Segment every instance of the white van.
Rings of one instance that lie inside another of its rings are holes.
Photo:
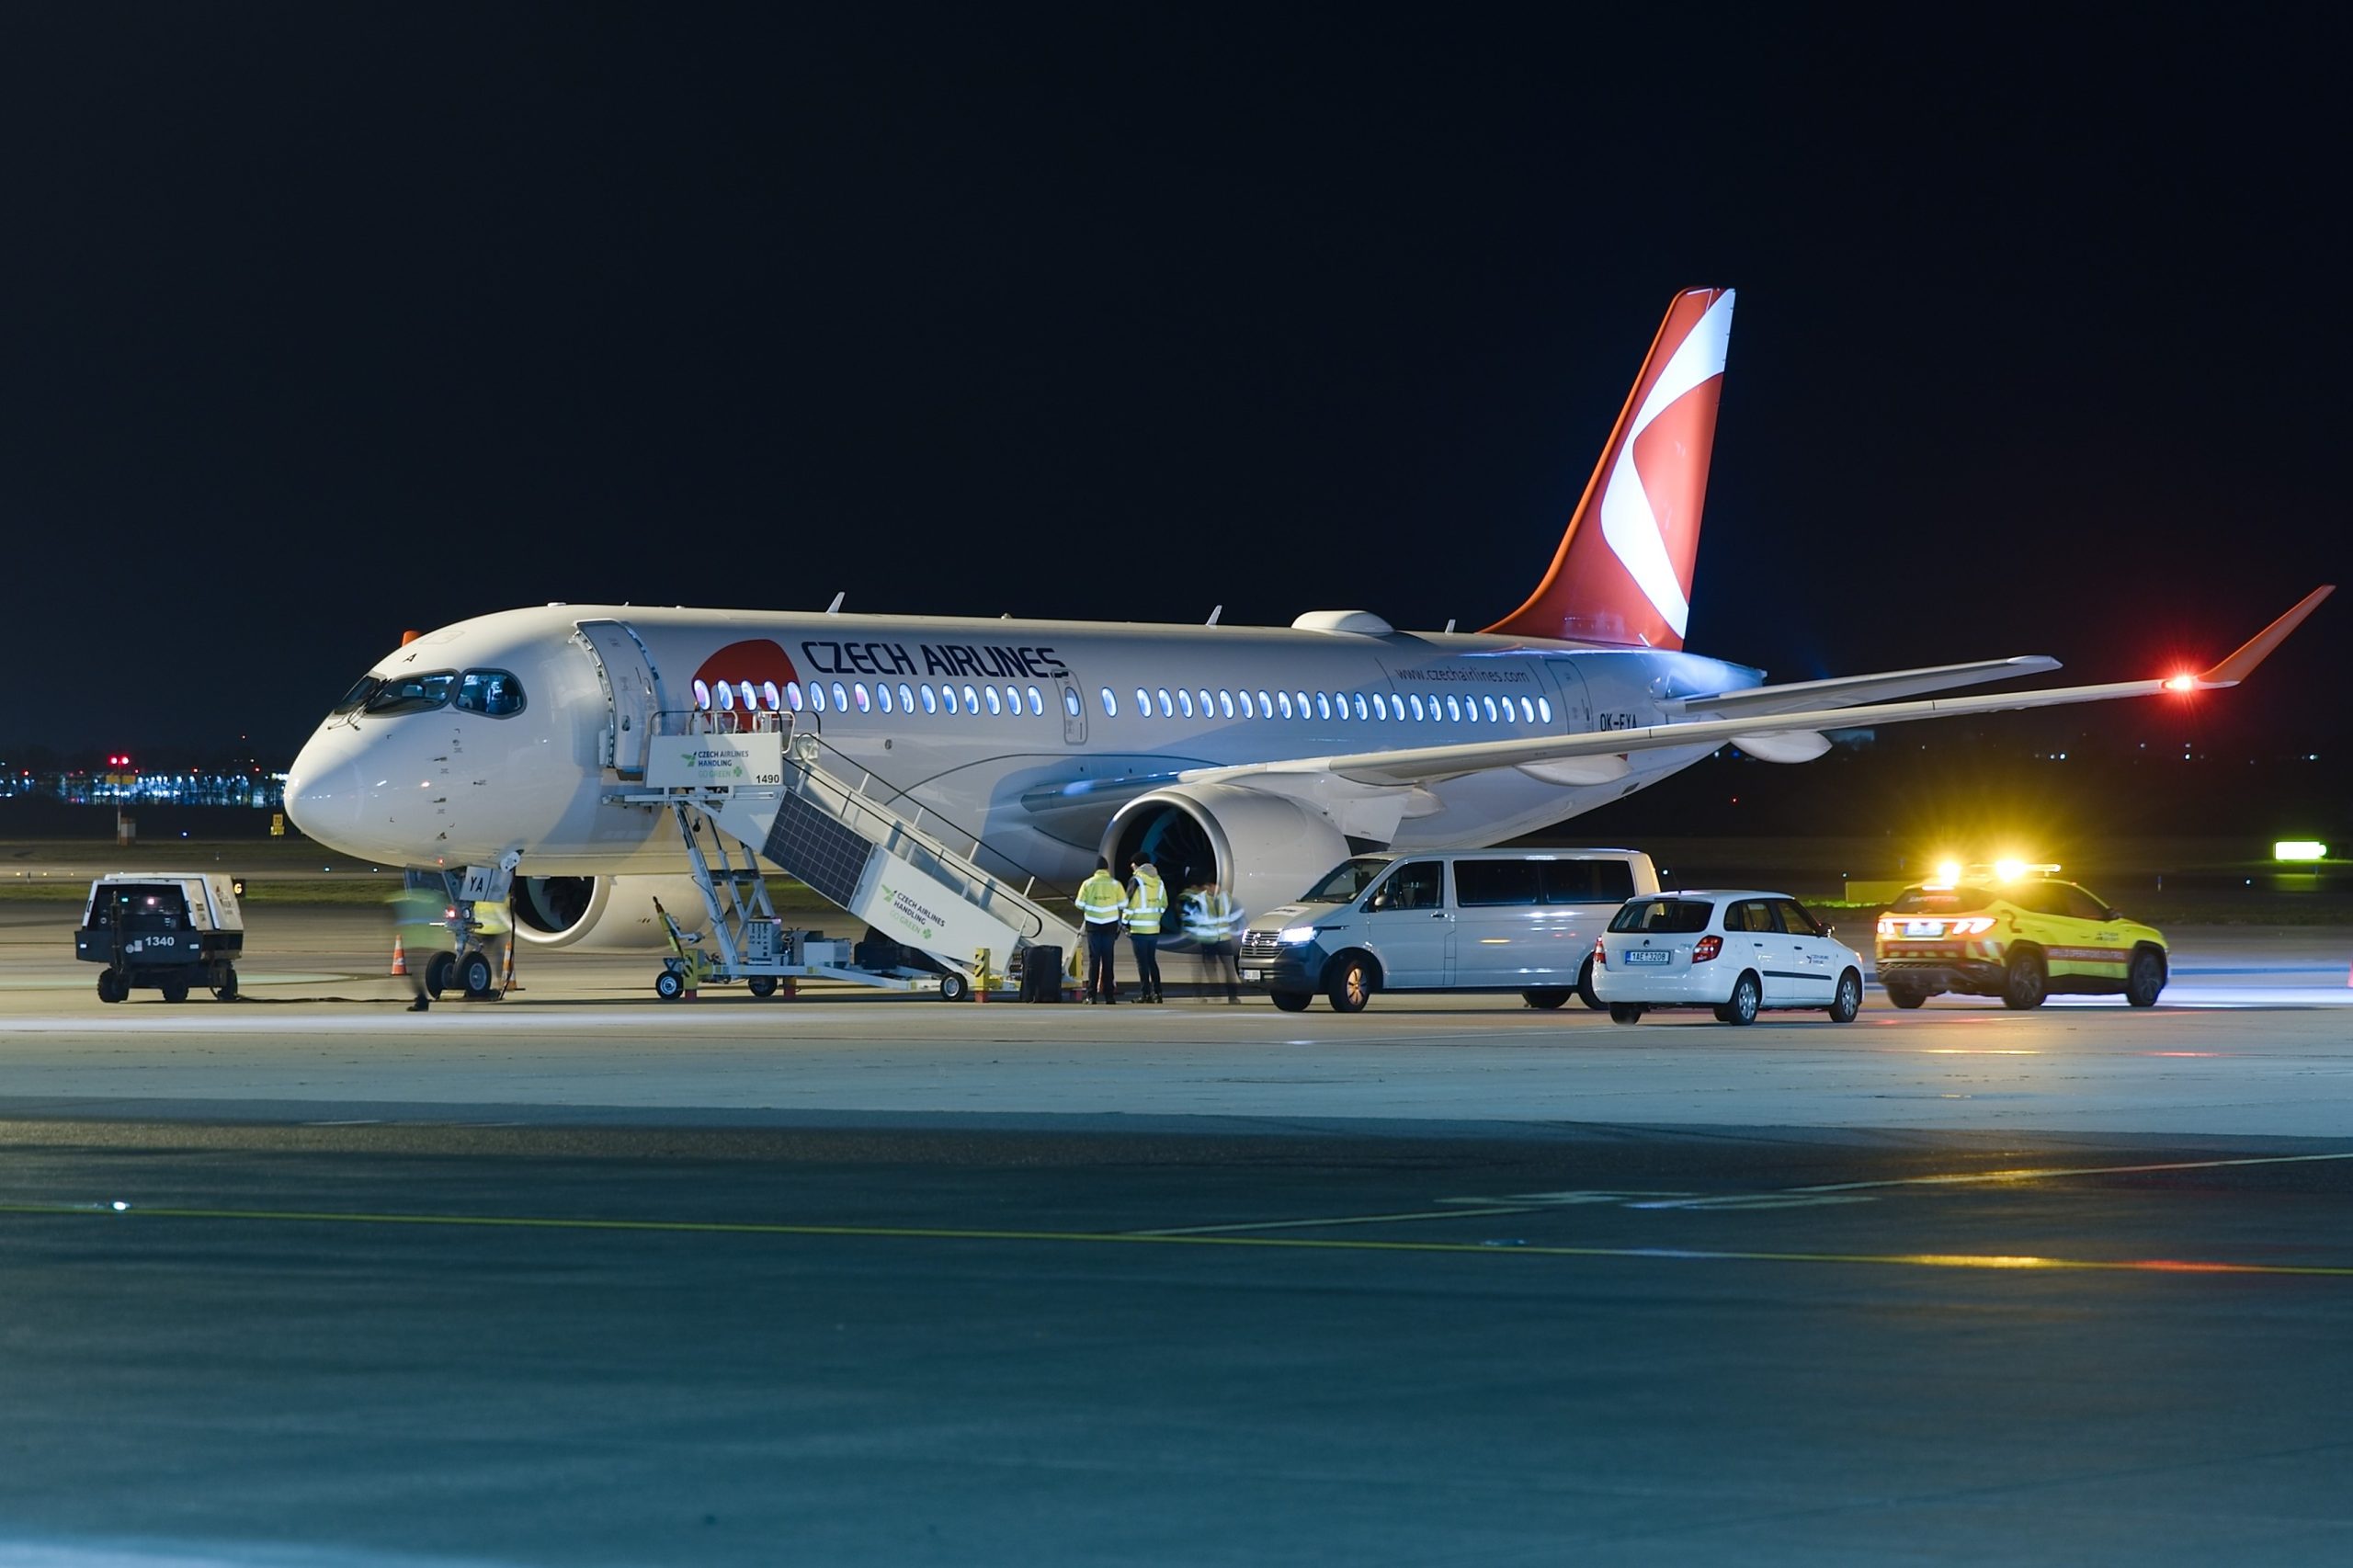
[[[1589,967],[1596,938],[1627,899],[1660,891],[1649,856],[1628,848],[1494,849],[1367,855],[1342,863],[1298,902],[1251,918],[1238,958],[1242,979],[1266,987],[1279,1009],[1299,1012],[1321,991],[1338,1012],[1359,1011],[1373,992],[1518,992],[1535,1007],[1560,1007],[1573,993],[1597,1009]]]

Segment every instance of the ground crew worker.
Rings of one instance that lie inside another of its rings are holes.
[[[1200,958],[1204,986],[1223,983],[1229,1004],[1239,1003],[1236,937],[1242,925],[1242,910],[1212,880],[1188,892],[1184,912],[1187,933],[1195,942]]]
[[[1133,863],[1126,906],[1126,921],[1139,971],[1140,1001],[1157,1004],[1164,1001],[1156,950],[1164,915],[1168,903],[1166,889],[1154,862],[1140,856]]]
[[[430,1009],[427,972],[449,931],[448,910],[442,892],[427,888],[404,886],[388,898],[392,913],[397,940],[402,947],[415,998],[407,1010],[422,1013]]]
[[[1086,994],[1089,1004],[1116,1002],[1114,966],[1116,946],[1127,901],[1120,883],[1110,875],[1108,860],[1098,857],[1097,868],[1077,892],[1076,902],[1081,914],[1087,957]]]

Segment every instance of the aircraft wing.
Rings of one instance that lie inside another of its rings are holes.
[[[1822,680],[1759,687],[1666,699],[1660,706],[1669,711],[1700,717],[1732,717],[1853,706],[2059,669],[2059,661],[2040,654],[2014,657]]]
[[[1270,782],[1283,775],[1328,774],[1365,787],[1408,787],[1507,767],[1563,783],[1599,783],[1627,772],[1623,758],[1635,751],[1718,745],[1733,741],[1767,760],[1801,761],[1828,749],[1820,729],[1861,727],[2006,710],[2222,688],[2237,685],[2335,589],[2325,585],[2240,648],[2202,673],[2154,679],[1961,697],[1771,711],[1631,729],[1336,755],[1322,757],[1188,770],[1179,776],[1185,782]],[[1916,671],[1859,678],[1899,681],[1930,673]]]

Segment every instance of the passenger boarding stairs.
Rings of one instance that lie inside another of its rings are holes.
[[[988,846],[913,802],[812,734],[779,726],[725,733],[700,728],[706,715],[683,715],[687,733],[656,733],[646,748],[642,785],[613,798],[628,803],[669,808],[678,822],[722,950],[731,963],[745,921],[773,915],[755,857],[765,858],[885,937],[969,974],[983,952],[990,968],[1003,970],[1016,949],[1048,944],[1074,955],[1081,938],[1070,917],[1040,901],[1051,895],[1031,876],[1018,889],[978,863]],[[690,813],[698,814],[722,836],[715,873],[701,850]],[[723,839],[733,839],[746,851],[742,870],[728,857]]]

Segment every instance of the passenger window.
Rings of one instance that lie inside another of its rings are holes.
[[[1549,725],[1552,721],[1552,712],[1549,699],[1540,697],[1537,701],[1538,716],[1543,723]]]
[[[935,714],[938,710],[938,703],[933,687],[927,682],[922,684],[919,689],[924,709],[926,714]]]
[[[903,711],[912,715],[915,708],[915,699],[909,683],[901,682],[898,687],[898,694],[900,705]]]
[[[835,710],[846,713],[848,710],[847,696],[843,683],[836,681],[832,684],[832,697]]]
[[[871,702],[869,691],[863,682],[854,684],[854,695],[857,708],[862,714],[871,710]]]
[[[1190,692],[1180,687],[1176,694],[1183,716],[1190,719],[1194,714],[1194,707]]]
[[[1198,693],[1200,716],[1205,719],[1211,717],[1215,709],[1211,691],[1206,688],[1200,688]]]
[[[1370,700],[1375,719],[1385,721],[1389,717],[1386,700],[1382,694],[1375,693]]]
[[[1279,707],[1280,716],[1287,720],[1293,717],[1293,704],[1291,696],[1289,692],[1279,693]]]
[[[1631,866],[1620,860],[1559,860],[1539,862],[1545,904],[1601,903],[1619,903],[1635,894]]]
[[[1462,859],[1455,864],[1457,900],[1461,907],[1533,906],[1542,901],[1539,862],[1518,859],[1485,860]]]
[[[1772,908],[1778,918],[1779,929],[1786,934],[1813,937],[1825,935],[1820,925],[1797,901],[1788,899],[1775,900]]]
[[[1418,694],[1409,696],[1408,700],[1410,704],[1412,716],[1415,721],[1418,722],[1424,719],[1422,700]]]
[[[1022,711],[1023,704],[1019,688],[1010,685],[1004,688],[1006,704],[1009,713],[1017,717]]]
[[[784,696],[788,706],[796,712],[803,710],[804,701],[802,691],[797,681],[789,681],[784,687]]]
[[[2051,885],[2060,892],[2066,915],[2078,919],[2098,922],[2109,918],[2108,911],[2098,901],[2084,890],[2072,884],[2055,883]]]
[[[1044,706],[1040,690],[1034,686],[1026,688],[1030,711],[1033,716],[1041,716]],[[1071,712],[1074,714],[1077,710],[1077,700],[1074,693],[1069,694],[1068,704]]]
[[[1247,688],[1244,688],[1239,694],[1242,714],[1245,719],[1252,719],[1257,716],[1252,695]]]
[[[816,682],[812,682],[808,689],[812,707],[815,712],[822,713],[826,712],[828,705],[824,686]]]
[[[1110,687],[1100,687],[1100,698],[1104,712],[1107,717],[1116,717],[1119,711],[1116,699]]]
[[[1735,903],[1727,911],[1725,917],[1725,930],[1753,933],[1770,933],[1776,929],[1769,905],[1762,901],[1750,900]]]
[[[1002,702],[995,687],[982,688],[991,715],[996,715],[1002,713]]]
[[[1363,694],[1359,693],[1353,696],[1352,702],[1356,719],[1360,722],[1367,721],[1369,711],[1367,699]]]
[[[1450,693],[1446,699],[1448,716],[1450,722],[1460,722],[1461,719],[1461,711],[1458,699]]]
[[[1152,701],[1145,688],[1138,687],[1135,692],[1136,705],[1140,716],[1150,717],[1152,710]]]
[[[1331,707],[1328,694],[1317,693],[1314,700],[1318,717],[1324,720],[1329,720],[1331,716]]]
[[[1274,717],[1276,710],[1275,704],[1267,691],[1262,687],[1257,694],[1261,717],[1270,719]]]
[[[1229,689],[1221,688],[1218,693],[1220,711],[1222,717],[1228,720],[1234,719],[1236,712],[1233,694]]]
[[[878,683],[875,688],[875,695],[881,710],[886,714],[893,711],[893,699],[891,687],[887,683]]]
[[[1425,861],[1402,864],[1378,887],[1366,906],[1369,912],[1432,911],[1443,908],[1442,861]]]
[[[512,674],[501,670],[475,670],[466,672],[459,681],[453,705],[460,710],[502,718],[520,711],[525,704],[522,688]]]
[[[1163,719],[1173,717],[1175,712],[1174,702],[1167,688],[1158,688],[1157,695],[1159,710]]]
[[[954,687],[943,685],[939,691],[944,712],[949,716],[957,716],[961,711],[958,695]]]
[[[962,687],[962,694],[965,712],[973,716],[978,716],[981,705],[979,694],[972,685],[968,684]]]

